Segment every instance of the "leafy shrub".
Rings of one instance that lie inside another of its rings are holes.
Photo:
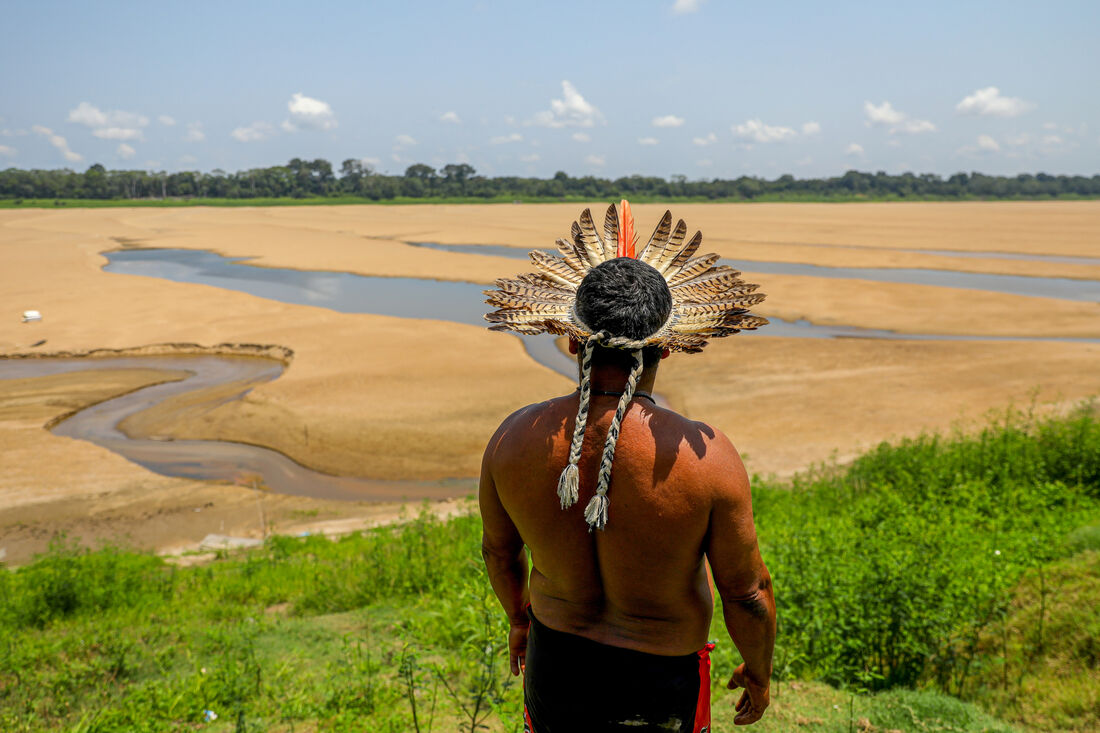
[[[1060,556],[1065,535],[1097,514],[1100,427],[1090,411],[1083,410],[1069,419],[1033,423],[1007,421],[971,437],[923,437],[894,446],[882,445],[860,459],[847,471],[797,482],[791,491],[762,486],[755,493],[758,530],[775,581],[780,625],[779,658],[787,660],[792,672],[874,689],[913,685],[929,677],[945,690],[959,692],[972,672],[980,632],[1005,615],[1012,585],[1024,571]]]
[[[41,627],[56,619],[117,608],[131,608],[153,601],[161,600],[171,593],[172,579],[159,558],[150,555],[123,551],[110,547],[94,552],[56,541],[47,554],[5,578],[6,586],[0,598],[0,624]]]

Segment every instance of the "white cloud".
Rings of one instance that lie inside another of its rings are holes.
[[[562,80],[562,99],[552,99],[550,103],[550,109],[536,114],[532,121],[533,124],[554,128],[570,127],[593,127],[597,121],[603,121],[603,116],[597,108],[586,100],[568,80]]]
[[[934,132],[937,128],[933,123],[927,120],[911,119],[907,119],[901,123],[898,127],[892,129],[891,132],[901,131],[910,134],[918,134],[926,132]]]
[[[110,140],[142,140],[143,136],[141,130],[132,128],[107,127],[93,130],[92,134],[98,138]]]
[[[198,159],[194,156],[189,154],[185,154],[179,158],[179,162],[182,164],[188,165],[196,163]]]
[[[972,94],[966,97],[956,105],[956,111],[962,114],[972,114],[1005,117],[1016,117],[1033,109],[1035,105],[1020,98],[1002,96],[998,88],[994,86],[977,90]]]
[[[857,156],[862,157],[864,154],[864,149],[860,144],[852,142],[848,145],[845,150],[845,154],[851,156]]]
[[[4,145],[0,145],[0,155],[10,157],[14,157],[17,153],[16,149],[9,146]]]
[[[642,137],[637,139],[638,145],[649,146],[653,146],[659,143],[658,139],[651,137]]]
[[[572,139],[577,142],[586,143],[591,142],[591,138],[588,134],[581,132],[577,132],[572,135]]]
[[[679,127],[683,125],[685,121],[684,118],[683,118],[671,114],[657,117],[652,120],[652,125],[656,127],[666,128]]]
[[[868,126],[881,126],[888,127],[891,135],[900,132],[911,134],[916,134],[935,131],[936,127],[933,123],[927,120],[916,119],[894,108],[889,101],[883,101],[878,107],[869,101],[865,101],[864,110]]]
[[[1064,141],[1060,136],[1056,135],[1047,135],[1043,137],[1041,142],[1043,146],[1048,146],[1046,147],[1061,145]]]
[[[537,162],[541,159],[539,154],[535,153],[524,155],[519,158],[523,162],[530,163]]]
[[[988,135],[983,134],[978,136],[977,140],[978,148],[985,151],[994,152],[1000,151],[1000,146],[995,139]]]
[[[702,159],[697,161],[696,165],[700,167],[709,167],[713,165],[713,161],[709,159]]]
[[[676,14],[684,14],[693,13],[699,10],[702,0],[675,0],[671,11]]]
[[[1031,140],[1030,134],[1026,133],[1022,133],[1017,135],[1011,135],[1004,138],[1006,144],[1012,147],[1019,147],[1028,144]]]
[[[137,153],[133,147],[125,143],[120,143],[116,150],[116,154],[123,159],[130,159]]]
[[[395,145],[399,148],[414,146],[418,143],[414,138],[406,134],[398,134],[395,139]]]
[[[368,167],[372,169],[377,169],[381,164],[381,159],[374,157],[363,157],[359,159],[361,164]]]
[[[456,124],[460,124],[461,120],[455,111],[447,111],[440,116],[439,120],[446,123]]]
[[[759,119],[751,119],[742,124],[731,126],[732,133],[738,137],[761,143],[768,143],[786,140],[797,136],[796,131],[788,127],[767,125]]]
[[[65,159],[70,162],[79,162],[83,160],[83,156],[72,151],[69,147],[66,138],[59,135],[55,135],[51,129],[40,125],[34,125],[31,130],[37,134],[47,137],[51,145],[61,152]]]
[[[901,122],[905,119],[905,115],[894,109],[889,101],[884,101],[880,106],[876,106],[869,101],[865,101],[864,108],[865,114],[868,119],[868,124],[877,125],[895,125]]]
[[[604,156],[592,155],[588,155],[585,159],[586,163],[592,166],[603,167],[606,163],[606,159]]]
[[[1050,130],[1054,130],[1058,127],[1057,123],[1053,122],[1046,122],[1041,126],[1045,129]]]
[[[815,121],[811,121],[801,124],[801,130],[802,134],[807,136],[819,134],[821,130],[821,125]]]
[[[693,144],[700,146],[705,146],[713,144],[718,141],[715,133],[711,132],[704,136],[694,137],[692,140]]]
[[[187,124],[187,131],[183,139],[186,142],[201,142],[205,140],[205,134],[202,129],[202,124],[198,122],[192,122]]]
[[[326,102],[306,96],[301,93],[294,93],[286,105],[292,118],[282,123],[283,128],[290,133],[302,129],[308,129],[328,131],[338,126],[331,106]]]
[[[795,166],[803,167],[811,165],[813,162],[813,158],[808,156],[795,161]]]
[[[78,106],[70,111],[68,117],[69,122],[85,125],[93,129],[93,135],[102,139],[117,140],[139,140],[143,139],[141,128],[148,125],[149,119],[143,115],[121,110],[114,110],[106,112],[87,102],[80,102]]]
[[[158,120],[162,125],[169,126],[173,126],[177,123],[174,118],[168,115],[158,115]]]
[[[500,136],[496,136],[490,139],[489,143],[494,145],[505,144],[515,142],[520,142],[523,140],[523,136],[519,133],[511,133],[511,134]]]
[[[107,115],[94,106],[87,102],[81,102],[78,106],[69,112],[68,121],[86,125],[90,127],[95,127],[106,126],[108,123]]]
[[[275,131],[271,124],[261,121],[256,121],[250,125],[236,128],[230,133],[232,137],[240,142],[254,142],[261,141],[268,138],[273,135]]]

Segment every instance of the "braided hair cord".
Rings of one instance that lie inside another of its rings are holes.
[[[557,492],[562,510],[569,508],[577,502],[579,497],[579,474],[578,463],[580,458],[591,398],[591,366],[596,344],[610,335],[604,331],[592,334],[582,346],[581,372],[579,402],[574,431],[571,442],[568,462],[559,478]]]
[[[590,530],[595,529],[603,530],[607,524],[609,499],[607,495],[609,487],[613,461],[623,417],[636,390],[639,377],[643,369],[643,357],[641,349],[634,349],[632,353],[634,361],[607,435],[600,465],[596,492],[585,509],[585,518]]]

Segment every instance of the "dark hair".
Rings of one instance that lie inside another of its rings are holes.
[[[592,268],[586,275],[577,290],[576,311],[581,320],[594,331],[606,330],[613,335],[633,339],[642,339],[655,333],[667,320],[672,308],[672,296],[664,278],[654,267],[633,258],[619,257],[604,262]],[[603,361],[623,361],[627,366],[630,362],[628,351],[600,348],[597,352]],[[661,349],[649,347],[642,352],[647,367],[658,361]]]

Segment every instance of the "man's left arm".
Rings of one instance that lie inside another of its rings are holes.
[[[528,580],[528,559],[522,538],[500,501],[489,467],[489,448],[483,461],[479,490],[479,503],[483,526],[482,552],[491,585],[509,619],[510,628],[509,637],[510,664],[513,675],[519,675],[524,664],[529,622],[526,609],[529,601]]]

